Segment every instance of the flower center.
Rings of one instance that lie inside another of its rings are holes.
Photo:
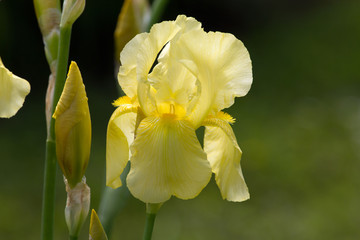
[[[185,109],[181,105],[174,102],[164,102],[160,104],[159,104],[157,108],[159,116],[163,118],[170,118],[175,119],[173,118],[179,119],[184,118],[186,114],[186,113]]]

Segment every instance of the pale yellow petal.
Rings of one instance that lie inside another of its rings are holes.
[[[166,61],[163,57],[153,70],[151,74],[149,74],[149,80],[156,91],[155,97],[157,106],[157,111],[161,114],[162,110],[158,108],[163,106],[167,109],[169,109],[168,105],[171,104],[176,108],[174,113],[180,117],[183,115],[188,115],[192,110],[192,103],[196,98],[200,89],[198,88],[197,83],[197,79],[191,72],[175,59],[170,57],[166,57]]]
[[[118,81],[121,87],[125,94],[135,101],[137,97],[137,87],[138,83],[136,74],[137,62],[137,55],[142,53],[140,51],[141,46],[149,33],[142,33],[137,35],[130,41],[126,44],[120,55],[120,60],[121,64],[118,75]]]
[[[201,28],[201,23],[196,20],[196,19],[192,17],[188,17],[184,15],[178,15],[175,21],[176,25],[178,25],[181,29],[181,33],[186,33],[186,32]]]
[[[183,15],[179,15],[175,21],[164,21],[160,23],[153,25],[147,37],[144,41],[137,59],[138,63],[138,69],[137,73],[140,80],[147,81],[147,76],[156,59],[166,43],[173,39],[178,33],[181,34],[190,31],[194,29],[200,29],[201,24],[193,18],[188,18]]]
[[[30,84],[26,80],[16,76],[5,67],[2,62],[0,57],[0,118],[9,118],[15,115],[17,112],[23,105],[25,98],[30,92]]]
[[[206,128],[204,142],[204,148],[213,171],[215,175],[216,182],[221,192],[223,199],[238,202],[246,200],[249,198],[249,193],[241,170],[240,161],[242,153],[237,143],[236,138],[230,125],[224,119],[212,119],[205,122]]]
[[[88,100],[80,71],[75,62],[71,62],[64,88],[53,115],[55,119],[56,147],[57,158],[64,175],[71,186],[81,181],[87,166],[89,160],[91,143],[91,122],[88,104]]]
[[[148,36],[145,40],[140,50],[141,54],[138,54],[137,59],[137,69],[138,89],[138,97],[140,105],[146,116],[151,115],[156,109],[155,100],[151,93],[152,93],[150,84],[148,80],[148,75],[158,55],[161,50],[169,40],[171,40],[180,29],[175,23],[174,21],[167,21],[156,24],[152,27]]]
[[[120,176],[124,169],[130,156],[129,151],[129,145],[133,142],[134,136],[135,127],[136,119],[136,108],[130,104],[124,104],[119,106],[112,115],[109,122],[107,132],[106,155],[106,185],[113,188],[119,188],[122,184],[120,178]]]
[[[216,32],[211,32],[207,33],[202,30],[190,31],[182,35],[177,42],[175,47],[170,49],[172,54],[191,71],[198,79],[201,85],[201,94],[197,105],[190,117],[190,119],[197,128],[200,124],[209,113],[215,112],[233,105],[235,97],[244,96],[249,91],[252,81],[252,72],[251,61],[248,52],[241,41],[235,38],[232,34]]]
[[[122,6],[121,11],[118,17],[116,28],[114,33],[115,47],[115,57],[117,62],[119,62],[120,53],[126,44],[136,35],[144,30],[144,21],[148,16],[150,10],[148,0],[125,0]]]
[[[167,118],[148,117],[142,121],[137,131],[137,136],[131,148],[132,153],[131,162],[131,169],[128,175],[127,180],[128,187],[131,193],[137,198],[146,203],[160,203],[166,201],[173,195],[182,199],[188,199],[196,197],[207,184],[211,176],[211,169],[209,163],[192,127],[189,122],[185,121],[172,119],[171,117]]]
[[[192,18],[188,18],[183,15],[179,15],[175,21],[166,21],[156,24],[152,27],[148,36],[145,40],[140,50],[141,54],[138,54],[137,63],[137,78],[139,82],[138,89],[138,95],[140,104],[145,114],[145,115],[149,116],[156,109],[154,97],[150,95],[152,92],[150,84],[148,80],[148,75],[159,54],[161,55],[161,51],[167,43],[173,39],[173,38],[178,39],[177,34],[182,34],[185,32],[191,31],[194,29],[200,29],[201,24]]]

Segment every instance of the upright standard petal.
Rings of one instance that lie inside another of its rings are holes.
[[[160,203],[166,201],[173,195],[182,199],[188,199],[196,197],[207,184],[211,176],[211,169],[205,153],[202,149],[194,130],[188,121],[174,119],[171,115],[167,118],[149,117],[144,119],[139,126],[136,139],[131,147],[132,155],[131,160],[131,169],[128,175],[127,180],[128,187],[131,193],[137,198],[146,203]]]
[[[244,201],[249,198],[249,193],[241,170],[240,161],[242,153],[237,143],[236,138],[230,125],[226,120],[217,118],[209,119],[204,122],[206,126],[204,141],[204,148],[213,171],[215,175],[216,182],[221,192],[223,199],[236,202]],[[226,117],[230,115],[225,115]]]
[[[142,33],[137,35],[130,41],[126,44],[120,55],[120,59],[121,65],[119,69],[118,76],[118,81],[120,86],[127,96],[131,98],[134,103],[137,98],[137,86],[138,84],[136,72],[137,66],[137,56],[140,52],[141,47],[148,34],[149,33]]]
[[[189,114],[192,110],[192,104],[196,99],[198,95],[199,90],[197,84],[197,80],[195,76],[186,68],[181,64],[174,59],[168,57],[166,61],[160,60],[149,76],[149,80],[153,86],[156,90],[155,98],[157,107],[157,111],[160,115],[169,111],[171,104],[173,107],[174,114],[175,114],[179,117],[183,117]]]
[[[187,67],[198,79],[201,85],[201,94],[199,98],[198,103],[190,118],[196,128],[198,127],[208,114],[217,112],[222,109],[229,107],[234,103],[234,98],[246,95],[250,88],[252,81],[252,72],[251,61],[248,52],[241,41],[235,38],[232,34],[216,32],[211,32],[207,33],[202,30],[190,31],[182,35],[176,43],[176,46],[171,48],[171,54]]]
[[[107,133],[106,154],[106,185],[116,189],[122,185],[120,178],[120,176],[124,169],[130,156],[129,151],[129,145],[133,142],[134,136],[135,127],[136,119],[136,109],[131,103],[131,101],[128,97],[124,97],[116,101],[121,104],[119,106],[112,115],[108,125]]]
[[[158,55],[167,42],[171,40],[180,29],[180,27],[176,25],[174,21],[166,21],[161,23],[156,24],[152,27],[148,36],[144,41],[142,45],[140,51],[142,53],[137,55],[137,71],[136,69],[138,84],[138,99],[141,107],[143,111],[146,116],[150,116],[156,109],[154,96],[151,95],[152,91],[150,83],[148,80],[148,75],[153,65],[156,60]]]
[[[116,28],[114,33],[115,49],[115,54],[116,62],[119,62],[119,57],[121,51],[128,42],[136,35],[144,30],[145,26],[150,15],[150,9],[148,0],[125,0],[122,6],[120,13],[118,17]]]
[[[26,80],[12,74],[3,64],[0,57],[0,118],[9,118],[15,115],[22,106],[24,102],[25,98],[30,92],[30,84]]]
[[[81,181],[86,169],[90,157],[91,139],[91,122],[88,104],[88,100],[79,68],[75,62],[71,62],[68,75],[65,84],[64,88],[53,115],[55,122],[56,146],[56,152],[59,164],[71,188],[74,187],[77,183]]]
[[[138,92],[139,102],[146,116],[149,116],[156,110],[154,96],[152,96],[152,87],[148,80],[148,76],[154,64],[156,64],[157,58],[161,53],[166,44],[177,38],[176,36],[195,29],[200,29],[201,26],[202,25],[193,18],[188,18],[183,15],[179,15],[175,21],[167,21],[157,24],[152,27],[148,36],[141,47],[140,52],[137,57],[137,78],[139,82],[138,88]]]

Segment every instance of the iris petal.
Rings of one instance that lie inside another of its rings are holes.
[[[189,122],[185,121],[168,118],[148,117],[141,122],[137,131],[137,136],[131,148],[132,153],[131,162],[131,169],[127,178],[127,182],[130,192],[137,198],[147,203],[160,203],[168,200],[173,195],[182,199],[188,199],[196,197],[207,184],[211,176],[211,169],[205,153],[202,149],[194,130]]]
[[[130,144],[133,142],[136,119],[136,109],[130,104],[123,104],[118,107],[112,115],[108,125],[107,133],[106,156],[106,185],[116,189],[122,185],[120,178],[120,176],[124,169],[130,156],[129,149]]]
[[[152,27],[148,36],[143,43],[140,50],[141,54],[137,54],[137,78],[139,82],[138,89],[138,93],[140,105],[146,116],[150,116],[155,109],[154,99],[151,95],[151,88],[150,84],[148,80],[148,75],[151,69],[159,54],[166,44],[174,38],[179,34],[196,29],[200,29],[201,24],[193,18],[188,18],[181,14],[175,21],[166,21],[156,24]]]
[[[149,76],[149,81],[151,81],[152,85],[156,90],[156,94],[155,97],[159,113],[159,106],[163,103],[172,103],[176,108],[176,113],[180,118],[182,114],[183,115],[188,115],[192,110],[192,103],[196,101],[196,98],[198,94],[197,82],[195,76],[186,68],[175,59],[167,56],[166,61],[160,60]],[[182,108],[182,112],[177,111]]]
[[[138,55],[137,62],[137,69],[138,89],[138,96],[140,105],[142,109],[146,116],[150,116],[155,110],[155,101],[151,95],[150,83],[149,83],[147,78],[150,71],[159,53],[166,43],[178,32],[180,28],[176,25],[174,21],[166,21],[161,23],[156,24],[152,27],[148,36],[143,43],[141,49],[141,54]]]
[[[16,114],[16,113],[22,106],[24,102],[26,96],[30,91],[30,84],[26,80],[14,75],[5,67],[0,58],[0,117],[5,118],[9,118]]]
[[[136,77],[136,68],[137,64],[136,60],[141,46],[149,33],[142,33],[137,35],[130,41],[126,45],[120,55],[120,61],[122,65],[119,70],[118,75],[118,81],[122,89],[128,97],[132,99],[136,98],[137,94],[137,85],[138,83]]]
[[[182,35],[176,43],[176,47],[172,47],[170,55],[173,55],[197,77],[201,85],[201,94],[199,98],[198,103],[190,118],[195,127],[201,126],[199,125],[209,113],[217,112],[232,105],[235,97],[244,96],[249,91],[252,81],[252,72],[251,61],[248,52],[241,41],[235,38],[232,34],[216,32],[211,32],[207,33],[202,30],[188,31]]]
[[[241,170],[240,161],[242,153],[238,145],[233,131],[230,125],[225,120],[219,119],[212,119],[206,123],[204,142],[204,148],[213,171],[215,175],[216,182],[221,192],[223,198],[232,201],[238,202],[246,200],[249,198],[249,193]]]

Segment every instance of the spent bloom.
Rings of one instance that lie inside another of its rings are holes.
[[[0,57],[0,118],[9,118],[15,115],[17,112],[23,105],[25,98],[30,92],[30,84],[26,80],[19,77],[15,75],[6,68],[2,62]]]
[[[250,197],[240,166],[241,151],[230,124],[234,122],[233,118],[220,110],[230,107],[234,102],[234,98],[246,95],[252,83],[252,70],[250,57],[242,42],[231,34],[218,32],[205,32],[201,27],[201,23],[192,18],[181,15],[174,21],[166,21],[154,25],[148,33],[140,33],[128,43],[120,54],[121,65],[118,75],[119,83],[126,95],[113,103],[117,108],[112,115],[108,125],[107,138],[107,185],[114,188],[121,186],[120,175],[130,158],[131,168],[127,178],[127,185],[132,195],[146,203],[160,203],[166,201],[173,195],[181,199],[195,198],[208,183],[213,172],[223,198],[232,201],[244,201]],[[205,126],[204,148],[201,147],[195,132],[200,126]]]

